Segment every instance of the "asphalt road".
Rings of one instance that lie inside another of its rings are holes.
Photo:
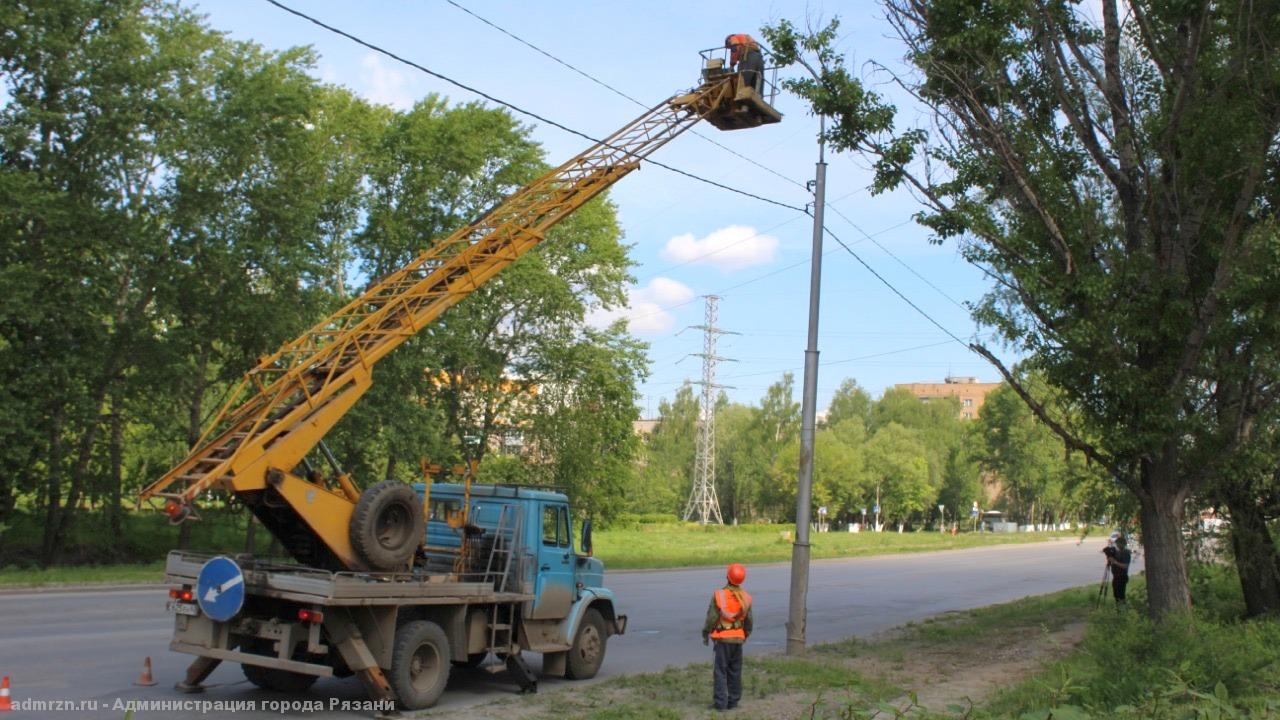
[[[13,712],[11,718],[124,718],[124,701],[186,701],[241,704],[234,718],[280,718],[281,700],[325,710],[298,714],[312,719],[370,717],[369,712],[330,711],[331,703],[364,700],[357,679],[323,679],[305,694],[283,695],[262,691],[245,682],[239,666],[224,664],[210,677],[207,693],[187,696],[172,690],[191,657],[167,651],[173,619],[165,612],[166,590],[154,588],[0,595],[0,675],[11,676],[13,701],[36,699],[83,705],[32,712]],[[979,607],[1101,580],[1100,539],[1084,542],[1062,541],[929,553],[813,562],[809,592],[808,638],[811,643],[868,635],[943,612]],[[631,619],[626,636],[611,638],[601,678],[709,660],[712,653],[701,645],[699,630],[711,593],[723,580],[723,571],[717,568],[613,573],[607,576]],[[755,632],[747,647],[747,655],[779,651],[784,646],[788,599],[789,565],[751,566],[745,586],[755,598]],[[470,705],[516,691],[505,675],[456,670],[437,710]],[[135,718],[225,717],[230,712],[205,712],[193,705],[177,711],[170,709],[135,713]],[[156,687],[134,687],[146,656],[152,658]],[[565,685],[569,681],[546,679],[539,684],[544,689]]]

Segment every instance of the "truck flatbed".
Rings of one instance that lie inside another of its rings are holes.
[[[493,582],[460,580],[446,575],[428,575],[421,573],[387,573],[335,572],[298,565],[270,563],[241,557],[237,559],[244,573],[246,590],[253,595],[322,606],[421,605],[444,605],[494,603],[518,603],[535,600],[533,593],[495,592]],[[202,566],[215,555],[172,550],[166,560],[166,582],[179,585],[194,585]]]

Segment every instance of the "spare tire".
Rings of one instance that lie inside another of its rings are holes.
[[[349,528],[351,544],[356,553],[373,571],[398,571],[407,570],[414,553],[424,540],[425,527],[422,512],[422,500],[409,485],[394,481],[383,481],[364,491],[352,515]]]

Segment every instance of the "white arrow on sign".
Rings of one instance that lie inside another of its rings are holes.
[[[222,594],[243,582],[243,575],[237,575],[217,587],[211,587],[205,594],[204,601],[210,603],[214,602]]]

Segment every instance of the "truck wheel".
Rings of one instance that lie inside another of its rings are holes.
[[[406,710],[416,710],[430,707],[435,704],[445,688],[451,670],[450,651],[447,636],[441,627],[431,621],[415,621],[404,625],[397,630],[392,655],[392,664],[387,678],[398,699],[399,708]]]
[[[394,481],[384,481],[364,490],[351,517],[349,529],[351,543],[357,554],[375,571],[407,570],[411,557],[424,540],[424,524],[420,499],[410,486]]]
[[[303,692],[312,686],[317,680],[317,676],[277,669],[263,667],[246,663],[241,666],[246,678],[257,687],[278,692],[293,693]]]
[[[603,619],[596,609],[588,608],[583,617],[567,658],[566,678],[583,680],[593,678],[597,673],[602,664],[606,650],[607,636]]]

